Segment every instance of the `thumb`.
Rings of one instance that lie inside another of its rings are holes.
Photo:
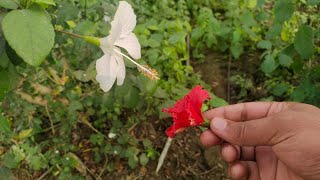
[[[272,120],[274,118],[268,117],[260,119],[240,122],[231,121],[226,119],[220,118],[215,118],[211,121],[210,125],[210,129],[218,136],[224,140],[230,143],[241,146],[247,146],[270,145],[274,145],[281,141],[281,127],[278,125],[282,125],[276,121]]]

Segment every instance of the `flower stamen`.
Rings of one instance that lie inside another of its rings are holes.
[[[148,77],[148,78],[152,80],[154,79],[159,80],[160,78],[158,76],[158,72],[156,70],[149,67],[147,66],[149,65],[141,65],[139,64],[128,56],[124,54],[120,51],[116,49],[114,49],[114,51],[123,56],[129,60],[137,66],[139,71],[140,72],[144,75]]]
[[[143,69],[139,67],[138,68],[139,72],[145,76],[152,80],[157,79],[157,80],[160,79],[156,76],[158,76],[158,72],[154,69],[151,68],[147,65],[141,65],[145,68]]]

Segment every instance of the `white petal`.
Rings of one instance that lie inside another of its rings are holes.
[[[120,30],[119,29],[117,26],[118,23],[121,27],[120,29],[121,29],[120,37],[124,37],[128,35],[129,33],[133,31],[133,30],[136,25],[136,16],[130,4],[125,1],[120,1],[119,4],[119,6],[117,10],[115,15],[114,20],[111,24],[112,26],[112,33],[115,33],[116,30]]]
[[[141,47],[137,38],[133,33],[129,33],[126,37],[121,38],[114,43],[114,45],[124,48],[130,55],[132,58],[137,59],[141,58]]]
[[[116,59],[118,69],[117,76],[117,85],[120,86],[123,84],[125,77],[126,73],[125,64],[122,56],[121,55],[117,55],[116,57],[115,55],[115,61]]]
[[[106,54],[104,56],[97,60],[96,65],[97,74],[96,79],[100,84],[101,89],[105,92],[109,91],[114,83],[116,79],[117,67],[117,63],[114,56],[110,56]]]
[[[102,50],[104,54],[108,54],[110,56],[112,53],[113,43],[115,42],[111,42],[110,36],[106,36],[106,37],[100,39],[100,47]]]

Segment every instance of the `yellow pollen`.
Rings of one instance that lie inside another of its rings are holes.
[[[151,68],[147,65],[140,65],[145,68],[138,67],[139,72],[143,74],[145,76],[152,80],[156,79],[157,80],[161,79],[158,77],[156,76],[158,76],[158,72],[154,69]]]

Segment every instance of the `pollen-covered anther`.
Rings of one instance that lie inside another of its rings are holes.
[[[140,65],[144,68],[138,67],[139,72],[143,74],[145,76],[152,80],[156,79],[157,80],[161,79],[158,76],[158,72],[154,69],[151,68],[147,65]]]

